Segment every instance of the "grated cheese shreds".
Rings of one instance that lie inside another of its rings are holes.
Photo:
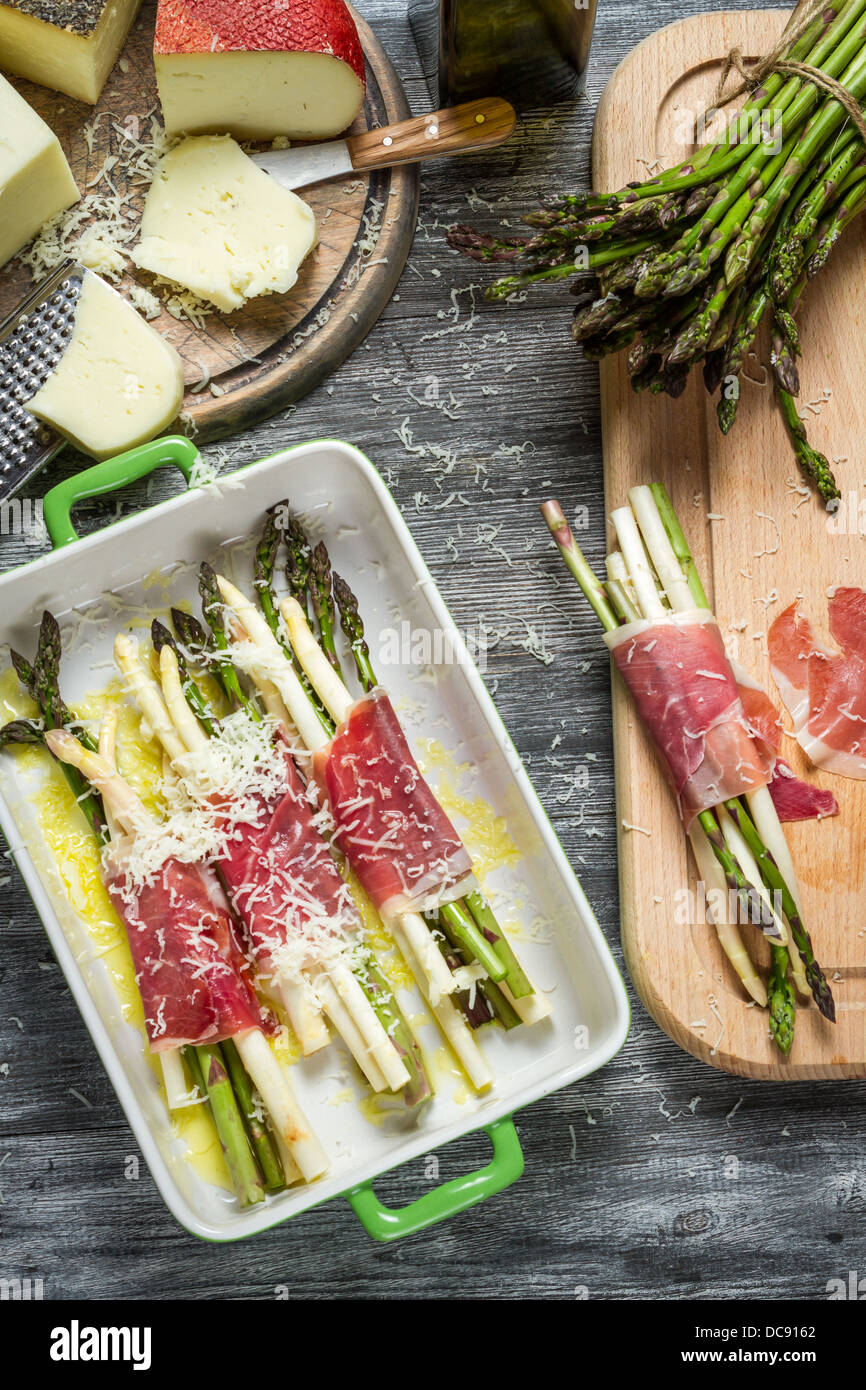
[[[169,814],[162,822],[137,825],[130,839],[105,850],[106,868],[120,879],[120,896],[132,910],[143,887],[156,882],[172,862],[228,867],[233,848],[251,843],[257,831],[265,829],[273,806],[287,794],[287,747],[284,737],[276,738],[277,722],[268,718],[255,724],[241,711],[226,718],[215,735],[201,749],[187,754],[171,782],[163,786]],[[305,970],[330,965],[340,957],[353,957],[361,946],[361,923],[349,886],[341,883],[325,904],[308,885],[314,868],[306,853],[287,858],[287,845],[280,837],[255,849],[255,882],[232,890],[238,910],[250,927],[258,965],[279,979],[298,980]],[[323,835],[327,830],[322,812],[313,814],[312,823]],[[328,848],[323,839],[320,854],[331,863]]]
[[[275,722],[267,719],[257,725],[241,711],[224,719],[217,734],[201,750],[187,754],[174,779],[164,787],[169,811],[165,820],[136,825],[132,841],[124,846],[121,865],[126,887],[132,892],[154,881],[169,860],[174,859],[184,863],[210,863],[222,858],[231,839],[241,836],[243,825],[257,825],[262,813],[261,802],[278,796],[285,787],[284,754],[274,741]],[[111,846],[105,856],[112,860]]]
[[[138,122],[123,122],[109,116],[120,154],[107,156],[102,165],[89,179],[82,198],[76,205],[47,222],[37,237],[20,255],[21,262],[27,266],[36,281],[40,281],[66,259],[75,259],[95,272],[117,281],[125,271],[128,260],[128,250],[138,235],[139,215],[136,205],[139,186],[149,186],[159,159],[168,141],[160,123],[151,116],[148,140],[141,140],[137,134]],[[112,178],[119,164],[128,184],[127,192],[121,192]],[[97,123],[105,113],[101,113],[84,132],[90,154]],[[130,184],[136,186],[135,197],[129,189]]]

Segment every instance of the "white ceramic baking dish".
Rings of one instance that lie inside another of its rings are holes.
[[[201,1180],[181,1155],[138,1033],[122,1020],[112,985],[62,887],[39,832],[27,787],[13,757],[0,758],[0,823],[79,1008],[164,1200],[183,1226],[205,1239],[227,1240],[249,1236],[334,1196],[346,1196],[371,1235],[386,1240],[421,1229],[494,1193],[519,1177],[524,1163],[511,1117],[514,1111],[597,1070],[620,1049],[628,1030],[626,993],[602,934],[488,694],[390,494],[370,461],[345,442],[319,441],[294,447],[79,540],[69,517],[74,502],[117,489],[165,464],[176,464],[189,480],[197,455],[189,440],[163,439],[69,479],[46,498],[45,515],[55,552],[0,578],[0,641],[31,651],[42,610],[49,607],[76,636],[63,662],[63,691],[69,702],[108,680],[113,635],[139,604],[143,613],[195,594],[196,565],[225,546],[241,582],[249,574],[247,538],[259,530],[264,510],[284,497],[327,536],[334,565],[356,588],[375,656],[377,635],[408,620],[414,632],[449,632],[451,660],[431,674],[396,665],[387,670],[387,684],[408,718],[411,740],[438,739],[460,767],[461,794],[482,798],[505,818],[521,863],[495,872],[490,886],[506,894],[522,927],[521,956],[538,985],[550,992],[553,1020],[506,1034],[486,1029],[482,1044],[498,1078],[491,1093],[477,1098],[451,1073],[436,1074],[437,1096],[417,1129],[396,1133],[368,1121],[353,1103],[338,1103],[347,1086],[332,1048],[293,1069],[299,1095],[334,1163],[330,1175],[310,1187],[290,1190],[244,1211],[225,1192]],[[479,1171],[426,1190],[402,1211],[382,1206],[370,1186],[376,1175],[483,1127],[493,1141],[493,1161]]]

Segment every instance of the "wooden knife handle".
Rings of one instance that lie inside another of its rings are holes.
[[[488,148],[500,144],[512,134],[516,123],[515,111],[510,104],[497,98],[485,98],[349,137],[347,143],[354,168],[360,172],[373,169]]]

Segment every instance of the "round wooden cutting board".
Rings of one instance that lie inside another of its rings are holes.
[[[196,322],[176,317],[166,308],[151,322],[173,343],[184,361],[186,386],[182,426],[201,443],[247,428],[303,397],[339,365],[365,338],[393,293],[411,246],[417,218],[419,181],[417,166],[405,166],[298,190],[316,214],[321,244],[302,266],[297,283],[288,295],[261,297],[228,316],[213,310]],[[18,78],[14,85],[58,135],[84,198],[84,209],[113,188],[123,200],[123,223],[131,235],[126,248],[134,246],[148,182],[142,174],[154,122],[159,126],[160,116],[152,51],[156,2],[146,0],[96,109]],[[353,133],[403,120],[411,115],[401,82],[370,28],[353,12],[367,60],[367,91],[364,107],[352,129]],[[32,271],[16,259],[0,271],[0,321],[11,312],[33,285]],[[174,291],[132,266],[127,257],[126,271],[116,286],[124,292],[137,284],[155,292],[165,305]]]

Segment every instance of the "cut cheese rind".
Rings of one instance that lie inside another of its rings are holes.
[[[95,459],[109,458],[152,439],[170,425],[178,414],[184,394],[183,371],[178,353],[121,296],[95,274],[86,272],[77,305],[71,339],[51,376],[25,407]]]
[[[131,255],[136,265],[190,290],[229,313],[256,296],[289,291],[295,283],[302,262],[317,243],[316,220],[310,207],[259,169],[230,137],[203,136],[186,139],[164,155],[147,197],[142,220],[142,239]]]
[[[4,264],[30,241],[48,220],[77,202],[80,196],[70,168],[56,137],[47,125],[7,81],[0,76],[0,267]]]
[[[171,134],[228,133],[243,139],[324,138],[337,135],[351,124],[361,107],[365,90],[365,59],[355,22],[344,0],[304,0],[304,4],[275,0],[159,0],[154,46],[155,65],[166,130]]]
[[[142,0],[8,0],[0,5],[0,65],[6,70],[90,104],[95,104],[124,43]]]

